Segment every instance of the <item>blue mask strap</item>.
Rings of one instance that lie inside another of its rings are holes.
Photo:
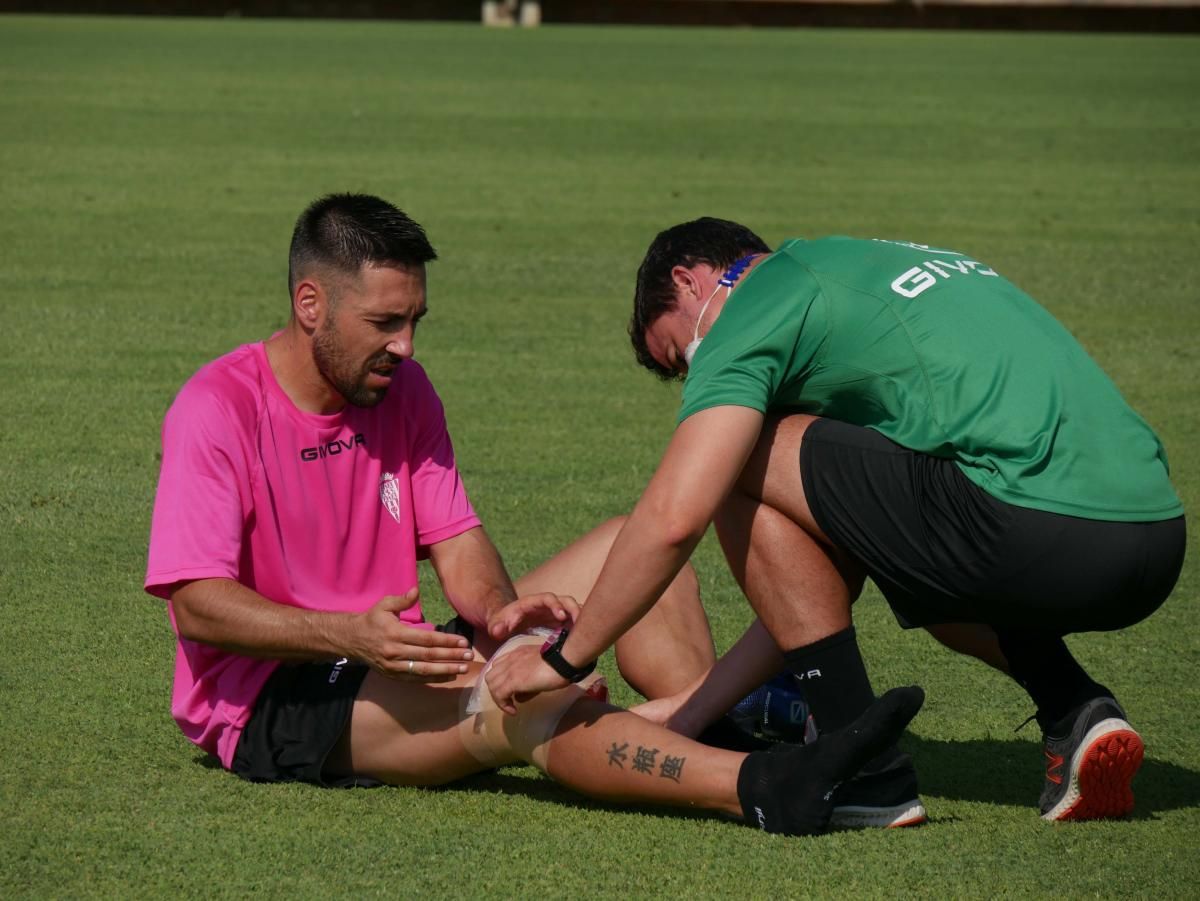
[[[751,254],[736,261],[728,268],[719,280],[718,284],[728,288],[732,288],[748,266],[758,254]]]

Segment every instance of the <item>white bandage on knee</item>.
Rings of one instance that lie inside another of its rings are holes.
[[[545,641],[545,635],[526,634],[513,637],[500,647],[481,672],[472,691],[465,696],[459,727],[459,734],[467,751],[487,767],[496,767],[517,759],[527,760],[546,772],[548,766],[549,744],[563,715],[577,701],[586,696],[597,696],[604,678],[594,673],[577,685],[539,694],[530,700],[519,704],[515,715],[507,715],[497,706],[486,685],[485,678],[491,663],[517,647],[536,644],[540,648]]]

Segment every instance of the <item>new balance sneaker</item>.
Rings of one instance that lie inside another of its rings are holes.
[[[1113,698],[1101,697],[1089,701],[1072,712],[1073,724],[1068,734],[1061,738],[1046,737],[1044,747],[1046,762],[1045,784],[1040,801],[1041,818],[1052,821],[1083,820],[1126,816],[1133,810],[1134,800],[1131,783],[1143,759],[1144,746],[1140,737],[1125,719],[1124,711]]]
[[[750,753],[742,764],[737,783],[737,792],[746,824],[774,833],[804,835],[822,832],[831,824],[837,787],[893,745],[923,703],[924,693],[918,686],[890,690],[876,701],[853,722],[844,728],[830,732],[805,745],[778,745],[769,750]]]
[[[769,680],[742,699],[727,715],[746,732],[771,740],[803,744],[816,738],[816,732],[806,699],[794,674],[785,670]]]
[[[834,795],[831,826],[843,828],[890,828],[916,825],[927,821],[926,811],[919,798],[916,772],[909,755],[893,748],[870,763],[838,788]],[[818,733],[799,682],[791,672],[784,671],[745,697],[726,717],[745,733],[771,740],[805,744],[815,741]],[[739,750],[754,750],[746,745],[734,747],[726,741],[719,746]],[[708,744],[718,744],[702,736],[700,740]]]
[[[845,828],[895,828],[919,825],[927,820],[927,815],[919,796],[916,770],[909,755],[893,747],[889,752],[872,761],[835,791],[831,826]]]

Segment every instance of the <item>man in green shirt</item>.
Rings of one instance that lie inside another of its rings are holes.
[[[572,665],[584,666],[641,616],[713,522],[732,569],[759,620],[713,669],[677,698],[648,705],[642,713],[692,733],[773,669],[785,666],[802,682],[818,729],[837,729],[866,708],[873,696],[851,624],[850,607],[870,575],[905,627],[923,626],[947,646],[978,657],[1017,680],[1036,704],[1048,761],[1040,812],[1050,821],[1126,815],[1133,807],[1131,786],[1144,746],[1109,690],[1088,676],[1063,643],[1065,633],[1125,628],[1149,616],[1170,594],[1182,566],[1186,535],[1181,504],[1169,482],[1166,455],[1156,436],[1074,338],[1038,304],[985,264],[957,252],[902,242],[840,238],[786,242],[774,253],[748,228],[722,220],[701,218],[658,234],[640,268],[630,333],[640,363],[665,378],[686,378],[678,428],[653,479],[622,531],[570,636],[557,650]],[[902,826],[924,818],[911,762],[894,748],[840,789],[841,821]],[[488,678],[494,697],[511,711],[517,698],[561,685],[561,678],[532,652],[505,660]]]

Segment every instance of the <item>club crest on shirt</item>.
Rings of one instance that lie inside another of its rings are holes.
[[[394,520],[399,523],[401,518],[398,485],[394,474],[386,472],[381,475],[379,492],[381,501]]]

